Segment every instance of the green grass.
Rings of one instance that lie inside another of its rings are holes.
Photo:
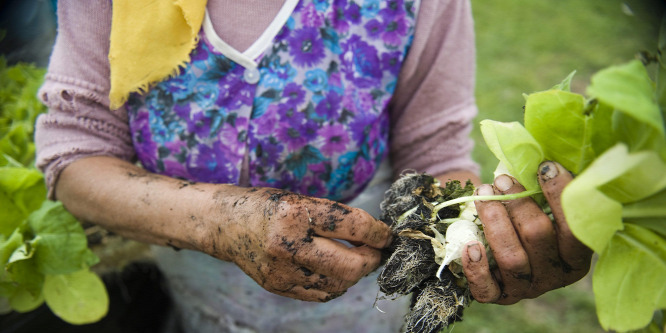
[[[512,333],[559,333],[563,332],[578,333],[587,333],[604,332],[597,321],[593,298],[590,289],[590,279],[584,279],[573,285],[547,293],[535,299],[524,300],[514,305],[506,306],[474,303],[465,311],[462,322],[458,323],[443,332]]]
[[[523,94],[547,89],[558,83],[573,71],[577,71],[573,84],[573,91],[583,94],[592,74],[606,67],[623,63],[633,59],[638,52],[644,50],[655,51],[660,15],[665,6],[663,0],[636,0],[630,1],[608,0],[561,0],[557,1],[535,0],[530,1],[514,0],[491,1],[487,0],[472,0],[477,38],[477,85],[476,96],[480,112],[472,135],[477,143],[474,153],[475,160],[481,164],[483,181],[492,181],[492,172],[496,166],[496,161],[483,142],[478,127],[478,121],[485,119],[504,121],[522,121]],[[623,7],[632,9],[633,16],[627,15]]]
[[[575,92],[584,93],[592,74],[606,67],[630,61],[641,50],[655,51],[659,25],[665,5],[663,0],[620,1],[616,0],[530,0],[472,0],[477,38],[477,87],[476,94],[479,112],[472,135],[477,144],[474,153],[475,160],[481,164],[483,182],[490,182],[497,162],[483,142],[478,126],[480,119],[491,119],[501,121],[522,121],[523,94],[548,89],[562,80],[572,71],[577,70],[572,87]],[[585,279],[571,286],[553,291],[533,300],[525,300],[510,306],[489,305],[475,303],[465,311],[464,320],[447,330],[454,332],[533,332],[537,333],[562,332],[603,332],[597,321],[589,274]]]

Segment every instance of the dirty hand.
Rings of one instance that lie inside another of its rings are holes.
[[[351,286],[379,266],[381,257],[379,249],[388,245],[391,240],[390,228],[364,211],[328,200],[308,197],[277,189],[263,188],[250,188],[245,194],[237,196],[231,205],[234,214],[222,221],[219,230],[220,245],[213,241],[209,248],[209,253],[221,259],[233,262],[265,289],[276,294],[307,301],[325,302],[341,295]],[[348,241],[359,246],[348,246],[335,239]]]
[[[513,304],[524,298],[534,298],[548,291],[573,283],[586,275],[589,269],[592,251],[575,238],[567,225],[560,202],[560,196],[564,188],[572,179],[572,175],[557,162],[543,162],[539,169],[539,183],[552,211],[555,220],[554,224],[530,197],[508,201],[476,201],[475,205],[484,227],[484,232],[498,267],[490,271],[486,254],[482,245],[476,242],[469,243],[463,253],[463,266],[473,297],[480,302],[492,302],[500,304]],[[496,178],[493,186],[486,184],[477,189],[477,195],[510,194],[526,190],[513,177],[502,175]]]

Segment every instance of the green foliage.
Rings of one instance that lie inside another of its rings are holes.
[[[4,58],[0,58],[0,208],[0,267],[0,302],[4,298],[11,308],[20,312],[31,311],[46,301],[53,312],[67,322],[78,324],[94,322],[102,318],[108,310],[108,298],[104,284],[89,268],[100,260],[87,246],[86,236],[79,222],[58,202],[46,200],[46,189],[42,173],[34,167],[34,156],[35,150],[33,140],[34,124],[36,117],[46,109],[36,98],[37,91],[42,82],[44,70],[22,64],[7,68]]]
[[[46,302],[56,315],[73,324],[85,324],[97,321],[106,315],[108,306],[108,296],[104,285],[100,278],[95,274],[87,270],[81,270],[70,274],[52,275],[48,275],[44,283],[44,297]]]
[[[0,166],[12,165],[17,166],[23,165],[27,166],[31,164],[34,158],[34,150],[33,135],[35,119],[41,113],[45,111],[45,106],[36,98],[37,92],[42,83],[42,79],[45,73],[44,69],[39,69],[31,65],[23,64],[8,67],[5,59],[0,56]]]
[[[534,138],[520,123],[516,122],[505,123],[489,120],[483,120],[481,123],[481,131],[491,152],[499,159],[502,168],[506,168],[528,191],[539,189],[538,181],[534,176],[534,171],[545,156],[541,147]]]
[[[581,93],[585,91],[585,84],[593,74],[610,65],[621,64],[632,58],[640,51],[655,52],[661,17],[666,4],[663,0],[615,0],[593,1],[563,0],[559,2],[507,0],[501,2],[486,0],[472,0],[472,7],[475,20],[477,55],[477,102],[479,109],[478,119],[491,119],[499,121],[514,121],[523,117],[523,93],[543,90],[562,79],[562,75],[575,69],[577,79],[571,86],[571,91]],[[482,138],[479,127],[475,126],[472,135],[475,139],[474,159],[481,165],[483,182],[492,182],[492,173],[497,163]]]
[[[660,97],[644,66],[637,60],[623,65],[610,67],[601,71],[593,77],[588,91],[592,99],[560,89],[570,84],[563,83],[550,90],[528,95],[525,109],[525,128],[517,123],[509,124],[515,131],[483,133],[489,147],[500,146],[503,154],[495,154],[510,174],[535,178],[538,164],[545,159],[558,161],[578,176],[563,190],[561,201],[569,226],[576,237],[599,254],[593,281],[599,321],[604,328],[622,331],[639,329],[649,324],[655,310],[666,308],[666,285],[662,282],[666,272],[666,208],[666,135],[662,113],[657,102]],[[543,159],[534,154],[536,145],[544,151]],[[511,164],[506,164],[508,149],[512,149]]]

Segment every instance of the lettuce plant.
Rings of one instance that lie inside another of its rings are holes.
[[[569,91],[573,73],[553,89],[526,95],[524,126],[517,122],[503,123],[487,120],[480,122],[484,139],[500,163],[500,169],[514,176],[529,190],[537,190],[536,175],[538,165],[545,160],[557,161],[574,174],[575,178],[562,192],[562,206],[569,225],[575,236],[600,256],[593,270],[593,285],[599,321],[604,329],[620,331],[636,330],[649,325],[655,311],[666,308],[666,128],[664,124],[664,105],[658,102],[665,100],[660,84],[652,81],[643,63],[637,60],[622,65],[610,67],[595,74],[587,90],[588,97]],[[544,201],[537,195],[537,200],[545,206]],[[663,77],[662,66],[658,74]]]
[[[60,202],[46,200],[46,190],[42,173],[34,167],[33,125],[37,116],[46,110],[36,97],[37,90],[41,84],[45,70],[22,64],[7,67],[4,59],[0,57],[0,208],[0,288],[0,311],[13,310],[21,312],[31,311],[45,302],[54,313],[65,321],[75,324],[83,324],[97,321],[107,313],[109,300],[104,283],[88,268],[100,260],[88,247],[86,236],[79,222],[65,210]]]

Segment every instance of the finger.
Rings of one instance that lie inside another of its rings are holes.
[[[348,248],[340,242],[322,237],[314,237],[312,241],[303,247],[294,254],[293,258],[296,263],[307,268],[313,272],[334,278],[346,281],[356,282],[374,270],[379,266],[381,258],[381,252],[373,248],[366,246]]]
[[[481,303],[491,303],[497,301],[501,295],[501,290],[497,282],[490,271],[487,257],[484,246],[479,242],[470,242],[463,249],[462,258],[463,270],[468,282],[471,293],[475,300]]]
[[[303,267],[299,267],[297,272],[295,272],[295,275],[302,274],[302,277],[298,283],[306,289],[315,289],[324,291],[329,292],[342,292],[346,290],[350,287],[354,285],[354,282],[342,280],[316,273],[313,272],[307,268]]]
[[[318,235],[329,238],[341,239],[356,243],[366,244],[375,248],[383,248],[389,245],[392,239],[392,233],[390,227],[383,222],[377,220],[363,210],[336,203],[331,204],[317,205],[308,210],[310,224],[314,227],[314,232]]]
[[[545,196],[551,208],[553,216],[556,222],[558,244],[560,256],[564,263],[568,265],[571,270],[584,270],[585,274],[589,268],[592,251],[574,237],[566,221],[561,203],[561,194],[566,185],[573,179],[572,175],[558,163],[548,161],[541,164],[539,170],[539,182]]]
[[[343,295],[346,291],[336,292],[328,292],[316,289],[307,289],[304,287],[299,285],[295,285],[285,289],[280,289],[268,290],[271,292],[283,296],[305,301],[318,302],[326,302]]]
[[[530,276],[531,272],[528,257],[517,235],[505,206],[500,201],[475,201],[475,205],[480,218],[484,226],[484,232],[498,266],[503,286],[503,297],[497,302],[501,304],[511,304],[517,302],[521,297],[525,290],[529,290],[531,282]],[[484,184],[477,189],[476,195],[492,195],[496,194],[492,186]]]
[[[535,297],[547,290],[552,289],[552,283],[562,284],[562,266],[558,250],[557,236],[552,222],[532,198],[527,197],[504,202],[507,211],[524,249],[528,256],[532,274],[532,289],[535,293],[527,296]],[[505,175],[500,175],[494,180],[495,187],[503,194],[512,194],[525,191],[525,188],[512,177]]]

